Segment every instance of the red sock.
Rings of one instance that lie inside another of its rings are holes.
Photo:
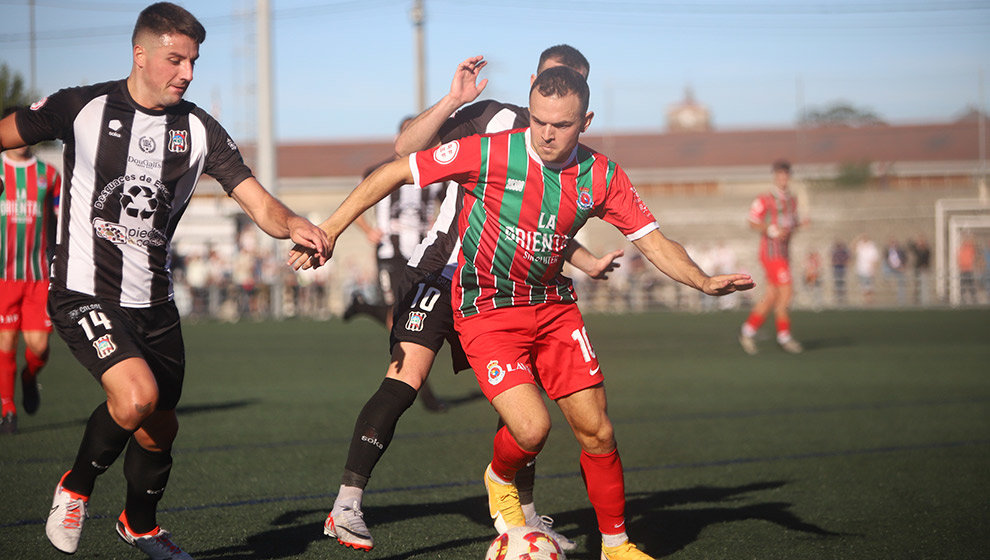
[[[758,331],[764,322],[765,320],[765,316],[752,312],[746,320],[745,325],[747,325],[751,328],[753,332]]]
[[[16,412],[16,407],[14,401],[16,382],[16,375],[17,365],[15,352],[10,352],[0,351],[0,409],[0,415],[5,415],[9,412]]]
[[[600,533],[609,535],[621,533],[625,531],[624,509],[625,505],[623,470],[617,449],[610,453],[602,455],[592,454],[582,451],[580,459],[580,464],[588,495],[597,516]]]
[[[776,328],[778,335],[790,332],[790,323],[789,319],[785,319],[777,318],[776,321]]]
[[[39,357],[32,352],[30,348],[25,348],[25,357],[28,375],[35,376],[47,363],[47,356],[43,357]]]
[[[494,440],[493,450],[492,471],[506,482],[514,480],[516,472],[522,468],[529,462],[536,458],[539,452],[529,452],[522,449],[511,435],[505,426],[497,431]]]

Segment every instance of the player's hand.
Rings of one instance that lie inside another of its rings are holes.
[[[305,270],[318,268],[330,260],[335,243],[335,238],[329,236],[325,255],[319,253],[314,249],[301,244],[296,244],[289,252],[287,264],[295,270]]]
[[[755,285],[750,275],[744,274],[730,274],[726,275],[720,275],[708,278],[702,287],[702,291],[709,295],[720,296],[730,294],[739,291],[744,291],[752,289]]]
[[[585,271],[589,276],[595,279],[606,280],[609,273],[622,265],[616,261],[624,255],[624,250],[620,249],[611,252],[601,257],[594,261],[593,265],[589,270]]]
[[[474,101],[480,95],[487,85],[488,79],[477,80],[480,72],[487,64],[482,54],[465,60],[459,64],[451,84],[450,92],[450,96],[458,101],[459,105],[470,103]]]
[[[308,262],[313,266],[320,266],[326,263],[332,252],[332,242],[325,232],[304,218],[296,215],[288,219],[287,225],[290,232],[290,237],[296,244],[290,254],[294,252],[304,252],[309,255]],[[291,258],[289,264],[298,270],[298,266],[292,264],[298,260],[298,256],[295,258]]]

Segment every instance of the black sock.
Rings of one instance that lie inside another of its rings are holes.
[[[127,493],[125,511],[128,527],[136,534],[148,533],[158,526],[156,519],[157,504],[162,498],[172,465],[172,457],[169,451],[150,451],[140,446],[133,438],[128,445],[124,460],[124,474],[127,481]]]
[[[389,445],[399,418],[415,401],[417,391],[404,382],[389,378],[385,378],[377,392],[369,399],[357,418],[342,479],[342,484],[364,488],[375,466]]]
[[[63,482],[63,486],[69,490],[85,496],[91,495],[98,476],[107,470],[120,455],[133,433],[118,425],[110,415],[106,401],[96,408],[90,417],[73,466]]]
[[[520,503],[524,505],[533,503],[534,499],[533,492],[535,480],[535,466],[536,462],[535,459],[516,472],[514,483],[518,491]]]

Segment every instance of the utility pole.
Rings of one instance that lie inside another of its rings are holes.
[[[29,95],[34,96],[38,95],[37,91],[36,74],[36,35],[35,12],[35,0],[30,0],[29,5],[29,25],[30,47],[30,90]]]
[[[274,141],[274,132],[273,86],[271,56],[272,45],[271,36],[270,5],[269,0],[257,0],[256,8],[257,26],[257,113],[258,130],[257,137],[257,175],[260,182],[268,191],[277,196],[278,189],[277,178],[276,147]],[[282,284],[280,275],[275,276],[271,288],[271,311],[275,318],[283,318]],[[276,251],[276,242],[270,239],[268,245],[272,253],[263,258],[270,258]]]
[[[423,0],[414,0],[410,14],[414,27],[414,37],[416,58],[417,76],[417,109],[419,113],[426,109],[426,82],[424,34],[425,10]]]

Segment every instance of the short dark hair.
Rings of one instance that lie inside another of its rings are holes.
[[[0,118],[4,118],[11,114],[15,113],[17,111],[25,108],[25,106],[19,105],[12,105],[10,106],[6,106],[3,110],[1,115],[0,113]]]
[[[531,92],[538,91],[542,96],[547,97],[555,96],[562,97],[572,93],[578,95],[581,105],[581,112],[582,116],[587,112],[590,98],[590,92],[587,82],[581,74],[567,66],[555,66],[540,73],[534,81],[531,88]]]
[[[188,11],[180,6],[169,2],[159,2],[146,7],[139,15],[132,36],[132,45],[136,45],[140,33],[146,31],[156,35],[172,33],[178,33],[189,37],[194,40],[197,44],[201,44],[205,41],[206,31],[202,24]]]
[[[789,173],[791,170],[791,164],[788,160],[784,159],[778,159],[773,162],[772,167],[772,171],[784,171]]]
[[[590,64],[584,55],[575,48],[566,44],[560,44],[545,49],[541,54],[537,70],[538,75],[543,71],[547,61],[552,60],[558,61],[559,63],[585,75],[590,72]]]

